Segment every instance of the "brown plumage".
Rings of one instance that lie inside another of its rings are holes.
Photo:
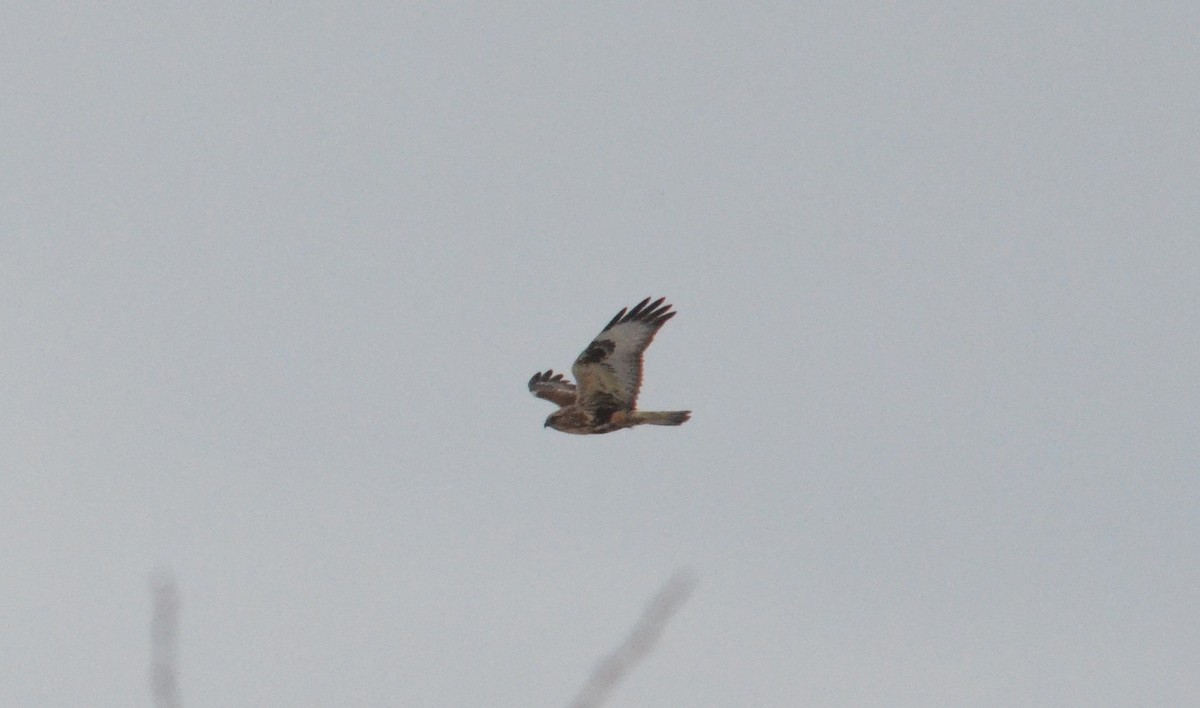
[[[534,395],[559,405],[560,409],[546,419],[545,426],[573,434],[600,434],[644,424],[678,426],[690,419],[690,411],[639,411],[635,407],[642,380],[642,356],[658,331],[675,313],[662,297],[652,302],[647,298],[629,310],[621,309],[578,357],[571,369],[578,385],[549,370],[537,373],[529,380],[528,388]]]

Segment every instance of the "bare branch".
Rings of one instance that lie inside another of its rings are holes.
[[[648,603],[641,617],[622,643],[613,651],[598,662],[585,684],[568,708],[599,708],[621,682],[654,648],[670,620],[692,593],[696,584],[696,579],[690,571],[684,569],[676,572]]]
[[[153,613],[151,625],[152,662],[151,671],[151,683],[155,708],[179,708],[180,704],[177,681],[176,664],[179,602],[175,584],[169,573],[161,572],[153,582]]]

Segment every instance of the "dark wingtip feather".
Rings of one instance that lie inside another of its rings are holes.
[[[605,331],[618,324],[635,321],[646,322],[655,325],[660,326],[673,316],[675,312],[671,310],[672,305],[664,304],[665,296],[651,302],[651,298],[647,297],[628,311],[624,308],[604,327]]]
[[[563,379],[563,374],[559,374],[555,375],[552,369],[549,369],[544,372],[538,372],[533,375],[529,381],[528,385],[531,389],[538,384],[552,382]]]
[[[636,305],[630,311],[627,318],[629,320],[635,320],[640,318],[646,309],[647,304],[650,300],[649,296]],[[651,308],[653,308],[652,304]]]
[[[622,308],[610,321],[604,328],[603,332],[604,331],[612,327],[621,321],[625,316],[627,311],[626,308]]]

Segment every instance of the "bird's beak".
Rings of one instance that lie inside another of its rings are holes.
[[[548,420],[544,422],[544,428],[546,427],[550,427],[550,421]]]

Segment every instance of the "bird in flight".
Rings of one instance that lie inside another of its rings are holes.
[[[660,328],[676,314],[662,297],[652,302],[647,297],[631,309],[621,309],[574,362],[572,369],[577,385],[550,370],[537,373],[529,380],[528,388],[535,396],[556,403],[560,408],[546,419],[544,426],[572,434],[602,434],[643,424],[677,426],[689,420],[691,411],[641,411],[636,409],[636,401],[642,380],[643,354]]]

